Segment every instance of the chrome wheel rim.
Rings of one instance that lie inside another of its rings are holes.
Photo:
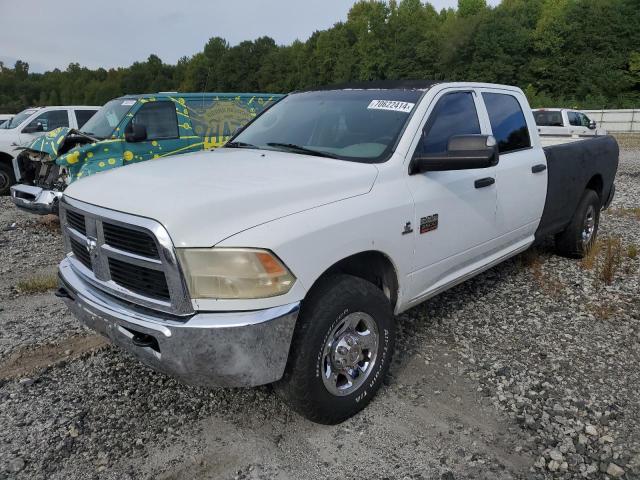
[[[595,228],[595,221],[596,213],[594,207],[590,204],[586,212],[585,219],[583,224],[582,237],[582,241],[584,246],[588,245],[592,239]]]
[[[377,358],[379,339],[378,329],[373,317],[363,312],[354,312],[344,317],[333,329],[328,337],[323,349],[322,366],[322,378],[325,386],[330,393],[336,396],[343,396],[348,395],[358,389],[367,379],[374,368]]]

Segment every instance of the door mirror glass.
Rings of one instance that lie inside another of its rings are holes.
[[[597,126],[595,121],[591,120],[589,123],[588,128],[592,130],[596,129]]]
[[[22,133],[34,133],[42,132],[46,131],[42,123],[38,122],[36,124],[32,123],[25,127],[22,131]]]
[[[443,153],[428,154],[417,157],[414,159],[418,172],[459,170],[470,169],[486,168],[494,166],[498,163],[499,156],[497,143],[494,137],[489,135],[460,135],[453,136],[449,139],[447,151]]]
[[[133,143],[145,141],[147,138],[147,130],[145,125],[138,123],[134,124],[130,123],[127,127],[125,131],[125,140],[130,143]]]

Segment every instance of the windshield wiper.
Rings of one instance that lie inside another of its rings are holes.
[[[328,152],[320,151],[300,146],[295,144],[287,143],[270,142],[266,145],[273,147],[282,147],[299,153],[330,158],[338,159],[338,156]]]
[[[256,149],[260,148],[252,144],[244,142],[234,141],[235,142],[230,142],[225,144],[224,147],[227,148],[246,148]]]

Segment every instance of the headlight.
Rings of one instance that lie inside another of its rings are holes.
[[[204,249],[177,249],[178,255],[186,277],[191,298],[205,298],[228,299],[237,298],[250,299],[271,297],[287,293],[293,285],[295,278],[276,256],[266,250],[237,248],[208,248]]]

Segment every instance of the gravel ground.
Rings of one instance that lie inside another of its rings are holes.
[[[601,219],[601,248],[590,260],[581,262],[554,256],[550,245],[539,246],[401,315],[398,348],[386,386],[364,412],[336,427],[315,425],[290,412],[268,388],[210,390],[187,387],[150,370],[81,327],[50,292],[27,294],[16,286],[36,275],[51,276],[62,253],[59,232],[35,218],[16,211],[5,197],[0,202],[0,479],[126,479],[149,478],[272,479],[329,478],[450,479],[640,478],[640,299],[638,295],[640,259],[631,246],[640,247],[640,208],[640,148],[633,146],[622,151],[614,205]]]

